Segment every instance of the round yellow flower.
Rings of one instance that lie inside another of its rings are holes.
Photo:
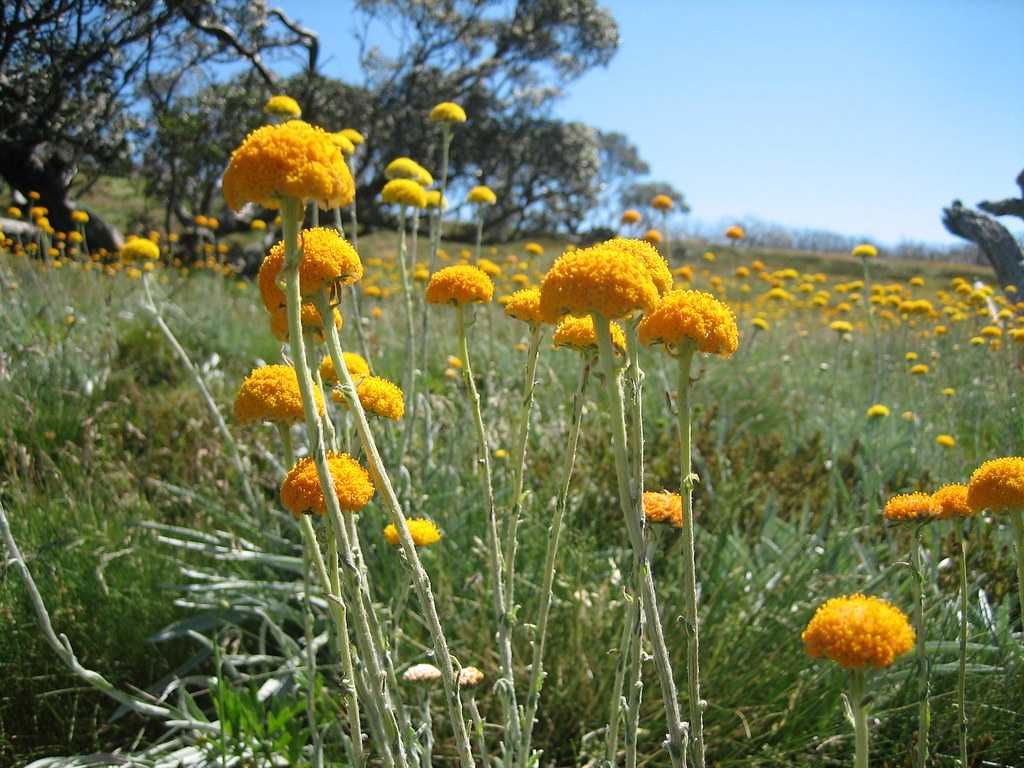
[[[736,241],[744,239],[746,235],[744,228],[738,225],[732,225],[726,229],[725,234],[726,237],[731,240]]]
[[[853,257],[869,258],[878,256],[878,252],[876,247],[870,244],[860,244],[853,248],[852,253]]]
[[[489,276],[477,267],[470,265],[455,265],[443,268],[432,275],[426,290],[427,302],[433,304],[451,304],[486,303],[491,301],[494,291],[494,286]]]
[[[287,341],[289,337],[287,311],[283,306],[270,311],[269,316],[270,329],[273,336],[281,341]],[[311,303],[304,303],[301,308],[301,324],[303,329],[307,331],[315,331],[319,337],[323,337],[323,322],[315,305]],[[344,323],[341,315],[336,308],[333,312],[335,328],[340,329]]]
[[[644,514],[648,522],[654,524],[667,524],[680,529],[683,525],[682,499],[679,494],[668,492],[650,492],[644,491],[642,498],[642,503]]]
[[[577,317],[567,316],[560,321],[553,335],[553,342],[556,347],[566,347],[581,351],[590,351],[597,350],[598,345],[593,318],[588,315],[583,317]],[[613,322],[609,324],[613,346],[620,352],[626,350],[626,340],[623,330],[618,324]]]
[[[633,255],[620,248],[599,245],[565,253],[557,259],[543,279],[541,287],[541,312],[546,322],[556,322],[564,313],[579,316],[597,312],[609,319],[620,319],[638,310],[647,311],[653,309],[658,300],[658,291],[647,267]]]
[[[321,288],[329,288],[336,283],[347,285],[358,281],[363,276],[363,266],[355,249],[333,227],[317,227],[303,230],[300,234],[301,252],[299,267],[300,294],[310,296],[319,292]],[[286,305],[285,293],[279,283],[284,262],[285,250],[283,239],[273,246],[261,264],[258,276],[258,286],[265,306],[270,312]]]
[[[658,245],[663,241],[663,237],[659,230],[653,229],[649,229],[644,234],[642,238],[645,241],[653,245]]]
[[[762,317],[755,317],[752,321],[752,325],[757,329],[764,331],[768,330],[769,326],[768,322]]]
[[[354,145],[358,147],[366,141],[364,135],[357,130],[352,128],[346,128],[339,132],[342,135],[350,141]]]
[[[86,211],[82,210],[75,210],[71,212],[71,220],[75,223],[83,224],[88,223],[90,219],[89,215]]]
[[[851,333],[853,330],[853,326],[849,321],[837,320],[830,323],[830,329],[840,334],[847,333]]]
[[[644,240],[629,238],[614,238],[601,243],[597,247],[608,248],[614,248],[627,254],[640,261],[647,270],[658,291],[659,296],[663,296],[673,288],[673,276],[665,259],[652,244]]]
[[[427,197],[426,193],[420,184],[414,180],[402,178],[396,178],[386,183],[382,191],[382,197],[385,203],[423,209],[427,204]]]
[[[143,260],[148,259],[154,260],[159,258],[160,252],[158,245],[149,239],[143,238],[133,238],[124,243],[120,251],[120,258],[125,261]]]
[[[355,145],[341,131],[335,132],[329,134],[331,141],[337,146],[344,156],[351,156],[355,151]]]
[[[417,181],[425,171],[420,164],[411,158],[405,156],[401,156],[389,162],[385,169],[384,175],[386,179],[391,180],[404,179],[406,180]]]
[[[354,181],[340,151],[323,130],[297,119],[282,124],[263,126],[250,133],[232,155],[223,179],[224,197],[232,209],[239,210],[247,203],[252,202],[267,208],[279,208],[282,200],[288,198],[304,201],[316,200],[322,208],[347,207],[355,197]]]
[[[297,518],[303,513],[322,514],[326,511],[326,501],[319,481],[315,461],[308,456],[300,459],[288,473],[281,486],[280,494],[283,505]],[[328,468],[333,480],[336,494],[341,510],[347,512],[359,511],[368,504],[375,491],[368,472],[353,458],[347,454],[330,452],[326,457]]]
[[[899,494],[890,498],[885,504],[882,513],[885,518],[891,521],[918,521],[932,519],[938,515],[938,509],[931,495],[920,492],[905,494]]]
[[[270,97],[264,106],[264,112],[272,116],[288,118],[297,118],[301,116],[301,109],[296,100],[286,95],[278,95]]]
[[[446,196],[442,196],[440,190],[427,190],[425,194],[426,196],[426,203],[425,207],[429,209],[439,209],[446,210],[448,207],[448,200]]]
[[[920,363],[911,367],[909,371],[911,375],[926,375],[929,371],[929,366],[926,364]]]
[[[414,543],[417,547],[432,545],[440,541],[442,535],[440,530],[436,524],[426,518],[407,518],[406,523],[407,529]],[[384,529],[383,534],[388,543],[394,546],[398,546],[400,542],[397,527],[393,524],[388,524]]]
[[[467,196],[468,202],[480,205],[494,205],[497,201],[496,195],[493,190],[486,186],[480,185],[472,187]]]
[[[628,209],[623,212],[620,220],[623,225],[630,225],[638,223],[642,217],[639,211],[632,209]]]
[[[501,268],[494,262],[486,258],[480,258],[476,266],[490,276],[493,277],[497,276],[501,274]]]
[[[992,459],[985,462],[972,474],[968,488],[967,502],[974,511],[986,509],[993,511],[1024,510],[1024,457],[1015,456]]]
[[[967,502],[968,486],[961,484],[946,484],[932,494],[932,500],[937,510],[936,516],[943,519],[954,517],[971,517],[975,512]]]
[[[429,121],[437,123],[461,123],[466,122],[467,116],[462,107],[455,103],[451,102],[442,102],[433,107],[429,114]]]
[[[261,219],[253,219],[250,223],[250,229],[253,231],[265,231],[267,227],[266,222]]]
[[[858,669],[866,667],[884,668],[890,666],[896,658],[912,649],[916,636],[905,614],[886,600],[860,594],[830,599],[820,606],[802,634],[805,650],[811,657],[826,657],[849,669]]]
[[[301,422],[305,419],[297,375],[293,367],[286,365],[268,365],[253,370],[243,382],[235,399],[234,408],[236,420],[241,423],[268,422],[291,424]],[[314,387],[314,396],[319,414],[323,412],[323,404],[319,391]]]
[[[739,334],[734,314],[730,308],[710,294],[694,290],[679,290],[668,293],[639,324],[639,338],[642,344],[650,345],[659,343],[674,347],[688,340],[693,342],[699,351],[730,357],[738,348]]]
[[[540,309],[540,289],[533,287],[519,290],[513,293],[504,304],[505,313],[510,317],[532,324],[540,324],[542,320]]]
[[[359,377],[369,375],[370,372],[368,362],[360,355],[353,352],[344,352],[343,357],[344,363],[350,374],[355,380]],[[325,383],[332,383],[338,381],[337,373],[334,367],[333,359],[329,356],[323,358],[320,367],[320,371],[321,377]]]
[[[874,404],[867,409],[867,417],[872,419],[888,417],[890,414],[890,409],[886,406],[882,404]]]
[[[936,444],[942,447],[948,448],[952,448],[956,446],[956,439],[952,435],[944,434],[939,434],[935,440]]]
[[[664,211],[672,210],[674,204],[670,196],[663,194],[658,194],[653,197],[650,202],[650,205],[657,210]]]
[[[538,256],[543,255],[544,249],[542,245],[538,243],[534,242],[529,242],[524,246],[524,250],[528,253],[532,255]]]
[[[395,421],[400,420],[404,414],[404,396],[401,388],[385,378],[368,375],[363,375],[356,385],[356,392],[364,411]],[[340,403],[345,404],[344,397],[340,390],[335,390],[332,395],[333,399]]]

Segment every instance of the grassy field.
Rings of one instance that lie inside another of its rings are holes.
[[[891,317],[874,338],[859,304],[842,285],[861,276],[857,259],[721,249],[715,261],[691,260],[694,287],[713,290],[736,310],[741,328],[741,350],[731,359],[701,359],[695,393],[696,519],[709,763],[716,766],[848,765],[854,744],[840,701],[846,678],[834,665],[806,657],[799,636],[817,605],[835,595],[864,590],[911,609],[910,529],[884,525],[878,511],[890,494],[964,481],[981,460],[1024,450],[1020,344],[971,344],[987,320],[986,307],[951,289],[951,277],[991,279],[988,271],[954,265],[877,261],[873,281],[899,285],[899,295],[959,308],[964,319]],[[124,686],[158,690],[172,674],[208,677],[205,711],[253,711],[264,728],[283,703],[258,701],[260,665],[233,676],[222,667],[227,657],[285,646],[248,607],[272,606],[284,635],[303,634],[292,573],[260,562],[216,558],[210,548],[174,546],[206,535],[288,558],[302,553],[296,532],[285,522],[263,523],[241,501],[239,478],[195,386],[142,306],[142,281],[65,263],[58,269],[0,253],[0,498],[53,617],[84,663]],[[617,659],[629,547],[615,496],[613,459],[603,392],[591,382],[555,588],[543,694],[535,739],[545,766],[598,764]],[[487,579],[485,533],[467,402],[458,380],[445,374],[447,356],[458,354],[450,309],[431,307],[429,364],[421,382],[426,418],[396,482],[407,508],[440,524],[445,538],[422,552],[453,652],[494,679],[497,662]],[[6,684],[0,695],[0,764],[16,765],[44,755],[86,753],[143,743],[160,732],[118,707],[67,673],[39,637],[22,583],[9,567],[0,582],[1,648]],[[257,363],[281,361],[254,284],[196,269],[186,276],[165,266],[149,275],[168,323],[202,373],[241,447],[249,476],[267,505],[276,506],[282,461],[276,430],[234,425],[230,406],[242,379]],[[968,522],[970,595],[967,705],[971,765],[1024,766],[1024,669],[1011,532],[1004,516],[982,516]],[[519,548],[517,680],[524,681],[551,508],[558,485],[579,358],[544,341],[525,483],[530,493]],[[933,666],[933,765],[956,765],[958,715],[954,707],[958,622],[956,543],[951,524],[932,524],[925,533],[928,640]],[[498,449],[510,449],[523,378],[525,328],[493,306],[477,311],[471,345],[495,462],[498,502],[508,506],[510,469]],[[427,636],[394,550],[381,538],[385,515],[372,504],[358,521],[375,594],[399,666],[426,660]],[[397,381],[402,372],[401,297],[395,292],[395,235],[384,232],[362,242],[365,328],[377,371]],[[910,766],[917,717],[914,663],[910,656],[872,678],[874,752],[877,765]],[[663,355],[644,349],[646,488],[679,490],[674,414],[665,397],[674,369]],[[685,677],[679,537],[673,528],[652,531],[654,568],[676,674]],[[647,663],[640,740],[644,764],[663,765],[664,714],[652,665]],[[502,266],[497,294],[510,292],[514,273],[534,282],[561,247],[553,241],[532,262],[518,242],[484,254]],[[769,300],[769,282],[733,275],[760,258],[770,271],[793,268],[795,277],[778,279],[792,299]],[[437,765],[454,758],[439,695],[434,702]],[[386,463],[393,468],[402,429],[378,425]],[[488,689],[478,699],[488,723],[501,723],[496,695]],[[332,675],[320,706],[338,717]],[[931,368],[924,376],[909,375],[908,351]],[[828,328],[836,318],[849,318],[855,330],[846,337]],[[357,349],[351,316],[342,330],[347,349]],[[876,421],[864,414],[877,401],[892,413]],[[956,438],[952,449],[935,443],[940,433]],[[372,284],[386,289],[379,300],[364,293]],[[810,301],[821,290],[830,294],[822,307]]]

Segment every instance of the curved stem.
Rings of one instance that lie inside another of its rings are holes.
[[[913,577],[913,590],[915,602],[916,645],[919,687],[919,724],[916,763],[917,768],[925,768],[928,757],[928,741],[930,725],[930,691],[928,662],[926,652],[926,630],[923,595],[925,578],[922,562],[922,554],[923,544],[921,540],[922,526],[918,526],[915,532],[911,553]]]
[[[864,669],[851,669],[850,674],[850,689],[849,700],[855,732],[855,768],[869,768],[869,736],[865,698]]]
[[[966,663],[968,616],[967,571],[967,542],[963,528],[963,522],[962,518],[956,518],[956,533],[959,540],[960,614],[958,683],[957,687],[957,702],[959,729],[959,739],[961,766],[965,768],[969,766],[967,752],[966,678]]]

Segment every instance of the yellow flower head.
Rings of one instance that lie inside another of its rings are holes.
[[[235,417],[239,423],[270,422],[289,424],[301,422],[305,419],[296,371],[290,365],[268,365],[253,370],[243,382],[236,397],[234,405]],[[314,387],[314,396],[319,414],[323,412],[323,404],[319,391]]]
[[[133,238],[124,243],[120,251],[120,258],[125,261],[145,260],[147,259],[154,260],[159,258],[160,252],[158,245],[152,241],[146,238]]]
[[[628,254],[641,262],[647,270],[658,291],[660,297],[671,291],[673,284],[673,276],[665,259],[652,244],[644,240],[629,238],[614,238],[599,244],[603,248],[613,248]]]
[[[253,231],[265,231],[267,226],[265,221],[261,219],[253,219],[250,223],[250,229]]]
[[[830,599],[820,606],[802,634],[805,650],[812,657],[828,657],[845,668],[856,669],[867,667],[883,668],[891,665],[897,657],[911,650],[916,636],[905,614],[886,600],[858,594]]]
[[[469,192],[467,196],[468,202],[480,205],[494,205],[497,201],[496,195],[492,189],[486,186],[474,186]]]
[[[376,491],[368,473],[356,460],[346,453],[327,453],[326,459],[341,511],[356,512],[365,507]],[[303,513],[322,514],[326,511],[325,497],[318,477],[315,461],[308,456],[300,459],[288,473],[282,484],[280,492],[283,505],[297,518]]]
[[[276,117],[293,118],[297,118],[301,116],[301,109],[296,100],[286,95],[277,95],[269,98],[264,107],[264,112],[269,115]]]
[[[442,535],[440,530],[434,522],[424,518],[407,518],[406,527],[414,543],[418,547],[431,545],[440,541]],[[400,542],[398,530],[394,524],[388,524],[383,531],[385,539],[393,546],[398,546]]]
[[[270,310],[270,329],[273,336],[281,341],[287,341],[289,336],[287,311],[283,306]],[[311,303],[304,303],[301,308],[301,324],[304,330],[312,330],[322,337],[324,328],[322,320],[315,305]],[[342,316],[336,308],[333,312],[335,328],[340,329],[343,323]]]
[[[346,207],[353,201],[355,194],[354,181],[340,151],[325,131],[296,119],[282,124],[263,126],[250,133],[232,155],[223,179],[224,197],[232,209],[239,210],[247,203],[252,202],[267,208],[279,208],[285,197],[301,201],[317,200],[321,208]]]
[[[643,235],[642,239],[652,245],[658,245],[664,240],[661,232],[656,229],[649,229]]]
[[[537,256],[543,255],[544,249],[542,245],[538,243],[534,242],[529,242],[525,244],[524,249],[527,253]]]
[[[647,311],[653,309],[658,300],[658,290],[646,265],[633,254],[621,248],[602,244],[597,246],[567,252],[557,259],[543,279],[541,289],[541,312],[546,322],[555,322],[564,314],[580,316],[598,312],[608,319],[620,319],[638,310]]]
[[[642,499],[642,503],[644,514],[648,522],[654,524],[667,524],[680,529],[683,525],[683,519],[682,500],[679,494],[668,492],[648,492],[644,491]]]
[[[886,503],[882,513],[885,518],[891,521],[918,521],[936,518],[939,510],[930,494],[918,492],[908,494],[899,494],[890,498]]]
[[[967,502],[974,511],[986,509],[993,511],[1024,510],[1024,457],[1015,456],[992,459],[985,462],[972,474],[968,487]]]
[[[358,379],[359,377],[369,375],[370,372],[368,362],[360,355],[353,352],[344,352],[343,357],[344,363],[350,374],[354,379]],[[320,371],[321,377],[325,383],[333,383],[338,381],[337,373],[334,367],[333,360],[329,355],[323,358],[320,367]]]
[[[956,446],[956,439],[952,435],[944,434],[939,434],[935,440],[936,444],[942,447],[948,448],[952,448]]]
[[[467,116],[462,107],[455,103],[451,102],[442,102],[433,107],[429,114],[429,121],[437,123],[461,123],[466,122]]]
[[[726,229],[725,234],[728,239],[735,241],[741,240],[745,238],[745,230],[740,225],[732,225]]]
[[[1002,330],[999,326],[989,325],[981,328],[980,335],[984,338],[998,338],[1002,336]]]
[[[477,267],[470,265],[455,265],[443,268],[431,276],[426,292],[427,302],[433,304],[451,304],[460,305],[470,303],[486,303],[491,301],[494,291],[494,286],[489,276]]]
[[[909,371],[911,375],[926,375],[929,371],[929,367],[927,364],[919,363],[911,367]]]
[[[348,157],[354,154],[356,148],[355,146],[344,133],[339,131],[329,134],[331,141],[337,146],[344,156]]]
[[[830,323],[830,329],[840,334],[847,333],[851,333],[853,330],[853,326],[849,321],[837,320]]]
[[[533,287],[519,290],[513,293],[507,300],[504,307],[507,316],[532,324],[538,324],[542,322],[540,311],[540,289]]]
[[[427,206],[427,195],[423,188],[417,181],[404,178],[396,178],[386,183],[382,191],[382,197],[385,203],[394,204],[421,209]]]
[[[431,209],[439,209],[446,210],[448,207],[448,201],[446,196],[442,196],[440,190],[428,190],[425,192],[426,198],[426,208]]]
[[[486,258],[480,258],[477,264],[478,268],[487,274],[492,277],[497,276],[501,274],[501,267],[494,262]]]
[[[593,318],[588,315],[583,317],[577,317],[567,316],[559,322],[553,336],[553,342],[556,347],[566,347],[581,351],[597,351],[598,345]],[[610,333],[613,345],[620,352],[626,350],[626,341],[624,333],[620,326],[613,322],[610,326]]]
[[[658,194],[653,197],[650,202],[650,205],[657,210],[664,211],[672,210],[674,204],[670,196],[663,194]]]
[[[873,419],[886,417],[890,415],[890,409],[886,406],[882,404],[874,404],[867,409],[867,417]]]
[[[764,331],[768,330],[769,326],[767,320],[762,317],[755,317],[752,321],[752,325],[757,329]]]
[[[969,505],[967,500],[968,486],[961,484],[946,484],[932,494],[932,499],[937,511],[937,517],[944,519],[954,517],[970,517],[976,512]]]
[[[878,254],[877,248],[870,244],[858,244],[852,251],[852,255],[855,257],[867,258],[876,257]]]
[[[75,210],[71,212],[71,219],[74,223],[78,223],[82,224],[87,223],[90,219],[89,215],[86,211],[82,210]]]
[[[347,285],[358,281],[363,276],[363,267],[357,252],[333,227],[318,227],[303,230],[300,235],[301,251],[299,266],[300,293],[304,296],[310,296],[319,292],[321,288],[329,288],[336,283]],[[279,284],[285,256],[284,241],[280,241],[272,247],[262,263],[258,275],[258,286],[265,306],[270,312],[286,305],[286,298]]]
[[[738,348],[739,334],[734,314],[730,308],[710,294],[694,290],[680,290],[669,292],[639,324],[639,339],[645,346],[659,343],[674,347],[691,340],[699,351],[730,357]]]
[[[411,158],[405,156],[401,156],[389,162],[385,169],[384,175],[386,179],[391,180],[401,179],[417,181],[425,171],[420,164]]]
[[[342,135],[350,141],[354,145],[358,147],[366,141],[364,135],[357,130],[352,128],[346,128],[339,132]]]
[[[385,378],[369,375],[363,375],[356,385],[356,392],[364,411],[395,421],[400,420],[404,414],[404,396],[401,388]],[[332,396],[338,403],[346,404],[341,390],[335,390]]]
[[[638,223],[642,217],[639,211],[632,209],[628,209],[623,212],[620,220],[623,225],[630,225]]]

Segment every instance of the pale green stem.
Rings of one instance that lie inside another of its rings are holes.
[[[703,712],[707,703],[701,698],[699,666],[699,624],[695,564],[695,522],[693,513],[692,494],[696,477],[692,470],[691,406],[690,397],[691,383],[690,372],[696,347],[689,341],[678,352],[679,372],[677,402],[680,448],[680,487],[683,500],[683,518],[682,525],[684,585],[683,592],[686,613],[684,617],[687,651],[688,702],[690,722],[689,732],[693,745],[694,763],[697,768],[705,768],[705,749],[703,733]]]
[[[414,316],[410,278],[407,262],[408,257],[406,239],[406,207],[402,205],[399,212],[399,252],[398,256],[405,314],[405,337],[404,341],[405,365],[402,382],[402,386],[405,397],[405,412],[411,414],[411,404],[415,397],[414,321]],[[401,455],[404,457],[405,443],[411,431],[411,417],[405,426]]]
[[[475,693],[471,691],[468,701],[468,706],[473,724],[475,733],[477,737],[479,755],[483,768],[489,768],[489,759],[484,728],[484,721],[479,711],[475,698]]]
[[[1016,553],[1016,563],[1018,583],[1018,595],[1020,610],[1019,618],[1022,625],[1021,638],[1024,643],[1024,510],[1016,509],[1009,512],[1014,534]]]
[[[344,228],[341,210],[339,207],[334,207],[333,211],[334,213],[334,217],[335,227],[340,235],[344,238],[345,236]],[[355,248],[354,243],[353,246]]]
[[[421,716],[424,732],[424,745],[421,757],[421,764],[422,768],[431,768],[432,764],[433,737],[432,720],[429,697],[430,690],[428,686],[424,686],[421,705]]]
[[[634,598],[633,603],[627,611],[632,627],[627,657],[629,666],[629,686],[624,713],[625,768],[637,768],[637,741],[639,733],[640,706],[642,702],[644,689],[642,673],[644,621],[641,608]],[[640,610],[640,616],[636,615]]]
[[[608,721],[605,737],[605,755],[604,768],[611,768],[617,764],[620,723],[626,715],[628,705],[623,695],[626,674],[631,670],[633,642],[640,630],[636,627],[640,621],[639,611],[639,602],[635,595],[627,593],[625,597],[627,602],[619,646],[619,657],[616,667],[616,674],[609,704]]]
[[[423,615],[430,633],[435,655],[435,662],[441,670],[447,704],[461,766],[468,768],[474,765],[452,660],[435,605],[429,577],[423,568],[406,523],[406,519],[378,450],[350,372],[345,364],[339,337],[332,323],[326,326],[328,348],[338,374],[341,388],[350,405],[350,414],[353,418],[374,484],[382,499],[385,510],[398,531],[403,562],[413,581]],[[322,317],[329,314],[330,309],[326,294],[321,293],[317,299],[317,307]]]
[[[881,368],[882,353],[880,340],[878,334],[873,305],[871,303],[871,284],[867,257],[861,257],[864,278],[863,295],[864,306],[867,314],[872,336],[872,342],[874,349],[874,374],[872,388],[871,403],[878,402],[880,389],[882,381]]]
[[[358,767],[365,764],[361,726],[358,689],[361,678],[357,678],[348,631],[347,616],[347,609],[341,600],[331,600],[330,605],[337,627],[336,640],[345,678],[345,683],[350,699],[348,713],[351,740],[353,747],[353,759]],[[327,547],[330,566],[328,592],[340,597],[341,593],[339,570],[339,559],[336,536],[332,526],[327,526]]]
[[[922,552],[923,544],[921,540],[922,526],[917,526],[911,551],[913,587],[915,606],[916,644],[919,685],[919,724],[916,763],[917,768],[925,768],[928,757],[928,743],[930,724],[930,691],[928,662],[926,652],[926,631],[924,605],[924,593],[925,577],[922,561]]]
[[[865,696],[864,669],[850,669],[850,686],[849,701],[855,733],[855,768],[869,768],[869,736]]]
[[[310,575],[312,555],[309,550],[310,546],[317,546],[314,538],[313,544],[307,543],[304,549],[304,561],[303,574],[305,605],[303,627],[306,646],[306,671],[307,675],[306,698],[306,712],[312,738],[312,768],[320,768],[323,764],[323,748],[321,735],[317,725],[315,704],[316,698],[317,661],[314,645],[314,619],[310,600],[311,594],[311,586]]]
[[[957,701],[959,732],[960,759],[962,768],[969,766],[967,754],[966,674],[966,662],[968,619],[967,570],[967,542],[964,532],[962,518],[956,518],[956,534],[959,541],[960,613],[958,685],[957,686]]]
[[[354,196],[350,208],[351,234],[351,241],[354,248],[358,251],[359,246],[358,241],[359,234],[358,233],[357,199]]]
[[[484,219],[483,209],[482,205],[478,205],[477,210],[476,235],[475,252],[475,264],[479,265],[482,253],[482,239]]]
[[[562,475],[562,482],[548,531],[547,545],[536,627],[532,651],[531,671],[527,691],[527,698],[522,729],[522,745],[519,752],[517,765],[521,768],[527,768],[530,757],[533,728],[545,677],[543,662],[547,629],[553,595],[553,588],[560,534],[568,502],[568,496],[574,468],[581,426],[585,390],[589,377],[591,360],[583,358],[579,384],[572,398],[572,418]]]
[[[675,684],[660,618],[653,578],[644,544],[644,522],[640,489],[634,487],[631,481],[627,444],[622,381],[615,359],[608,320],[598,313],[594,313],[593,317],[599,345],[599,356],[611,410],[611,423],[619,498],[634,556],[633,584],[641,598],[642,624],[648,630],[666,714],[668,729],[667,747],[673,767],[680,768],[684,767],[686,747]]]
[[[470,399],[480,454],[477,461],[486,502],[490,560],[493,582],[493,598],[501,673],[502,679],[496,684],[501,690],[506,709],[505,713],[509,731],[506,735],[505,745],[511,749],[518,745],[520,736],[519,716],[515,693],[511,638],[511,623],[505,598],[505,589],[503,583],[503,570],[490,461],[490,451],[483,420],[480,400],[472,370],[463,305],[459,303],[455,308],[460,349],[463,365],[463,377]],[[506,753],[505,759],[512,760],[512,754]]]
[[[284,234],[285,252],[284,268],[290,345],[303,405],[309,443],[328,512],[342,548],[346,561],[351,559],[351,550],[332,476],[328,468],[322,423],[318,417],[313,394],[313,384],[306,360],[305,348],[301,325],[301,300],[298,274],[299,260],[298,239],[302,208],[298,201],[287,199],[282,202],[281,211]],[[379,650],[375,647],[357,585],[352,584],[352,566],[347,564],[345,571],[356,613],[355,633],[360,650],[380,698],[370,697],[371,708],[389,715],[390,730],[398,746],[398,766],[406,766],[404,734],[398,729],[380,661]],[[379,745],[386,766],[395,766],[395,757],[391,750],[390,739],[385,739]],[[336,333],[329,307],[321,314],[325,327]]]
[[[338,451],[338,443],[334,425],[329,408],[329,394],[324,384],[319,368],[320,362],[316,353],[316,345],[312,334],[307,333],[305,340],[308,358],[307,363],[314,379],[314,385],[319,392],[324,406],[323,412],[320,416],[328,448],[333,451]]]
[[[310,205],[310,218],[312,227],[319,227],[319,204],[313,201]]]

